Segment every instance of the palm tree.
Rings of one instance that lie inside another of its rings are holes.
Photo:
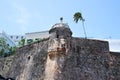
[[[79,20],[82,21],[83,31],[84,29],[85,38],[87,38],[87,36],[84,24],[85,19],[82,17],[82,13],[78,12],[77,11],[74,15],[74,17],[73,17],[75,22],[78,23]]]

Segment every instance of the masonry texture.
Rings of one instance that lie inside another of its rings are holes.
[[[35,43],[37,44],[30,45],[20,48],[17,52],[12,65],[10,70],[7,75],[10,77],[15,78],[17,80],[43,80],[44,73],[44,69],[47,55],[47,41],[43,41],[45,42]]]
[[[8,72],[12,63],[14,56],[9,56],[11,57],[0,58],[0,75],[5,76]]]
[[[20,48],[17,52],[10,70],[7,75],[9,77],[15,78],[17,80],[119,80],[120,78],[120,55],[115,53],[110,53],[109,50],[108,43],[106,42],[95,40],[82,39],[74,38],[69,38],[67,39],[66,40],[65,46],[66,51],[63,51],[63,52],[59,50],[50,54],[50,53],[47,52],[49,39],[48,40],[38,43]]]
[[[49,39],[44,40],[40,42],[25,46],[18,49],[11,63],[12,63],[7,72],[5,72],[4,76],[13,78],[17,80],[120,80],[120,54],[118,53],[113,52],[109,52],[109,49],[108,42],[104,41],[88,39],[77,38],[70,36],[73,34],[72,33],[68,27],[64,27],[64,24],[60,23],[63,27],[54,27],[49,31],[50,35]],[[58,23],[57,25],[54,26],[58,26]]]

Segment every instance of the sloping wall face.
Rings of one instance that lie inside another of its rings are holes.
[[[61,70],[61,73],[59,73],[57,78],[59,78],[59,80],[116,80],[120,79],[120,55],[114,55],[117,53],[113,54],[110,54],[109,51],[108,43],[107,42],[90,40],[75,39],[75,38],[71,40],[69,44],[70,44],[69,50],[66,55],[64,59],[65,59],[64,62],[63,66]]]
[[[34,45],[25,46],[19,49],[18,50],[14,59],[13,63],[9,72],[8,73],[9,77],[15,78],[17,80],[119,80],[120,78],[120,55],[116,55],[116,53],[110,53],[109,50],[108,42],[101,41],[95,40],[83,39],[68,37],[70,38],[64,39],[53,39],[53,41],[51,40],[50,39],[42,42],[33,44]]]
[[[25,46],[17,50],[17,52],[12,65],[11,64],[11,68],[7,75],[8,76],[13,78],[17,80],[43,80],[44,76],[44,72],[46,60],[47,54],[47,50],[48,46],[47,48],[48,44],[47,46],[48,42],[46,41],[42,41],[44,42],[37,43],[30,45]]]
[[[106,73],[108,67],[109,59],[109,50],[108,43],[106,42],[94,40],[83,39],[73,38],[67,38],[63,45],[65,46],[59,46],[62,45],[61,39],[54,39],[52,40],[56,43],[50,43],[48,44],[53,46],[49,46],[48,49],[51,49],[48,53],[49,56],[48,56],[46,64],[48,65],[52,64],[52,65],[51,69],[50,66],[45,68],[46,72],[45,73],[45,80],[102,80],[100,79],[106,80],[106,77],[109,78],[111,77],[107,75],[110,72]],[[51,71],[52,72],[47,72],[47,71]]]

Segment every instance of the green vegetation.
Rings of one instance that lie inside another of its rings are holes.
[[[27,42],[27,44],[32,44],[34,42],[33,39],[28,39]]]
[[[9,53],[8,56],[13,55],[15,54],[17,47],[15,45],[14,47],[10,47],[9,49]]]
[[[44,39],[38,38],[34,39],[36,40],[30,39],[28,39],[27,42],[28,45],[35,43],[36,43],[49,39],[47,38],[42,38]]]
[[[42,40],[41,38],[36,38],[36,39],[27,39],[28,40],[23,39],[19,42],[19,46],[18,47],[23,47],[24,45],[30,45],[34,43],[38,43],[38,42],[44,41],[44,40],[47,40],[48,38],[43,38]],[[26,42],[25,41],[26,41]],[[25,43],[26,43],[26,44]]]
[[[82,13],[78,12],[76,12],[73,17],[75,22],[78,23],[79,20],[82,21],[83,28],[84,30],[85,38],[87,38],[86,32],[84,24],[85,19],[82,17]]]
[[[5,39],[1,37],[0,38],[0,57],[6,57],[14,54],[16,50],[16,47],[11,47],[6,43],[6,39]]]
[[[21,41],[19,43],[19,47],[21,47],[25,45],[25,39],[21,39]]]

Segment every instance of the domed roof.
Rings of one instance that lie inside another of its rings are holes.
[[[72,33],[72,31],[70,29],[68,24],[67,23],[63,23],[62,19],[63,20],[62,16],[60,19],[60,23],[58,23],[54,24],[50,30],[49,29],[49,34],[53,34],[51,35],[56,34],[55,37],[58,35],[60,36],[58,37],[64,37],[62,36],[67,37],[71,37]]]
[[[61,23],[63,22],[59,23],[56,23],[56,24],[52,26],[52,28],[61,27],[69,28],[68,24],[66,23]]]

